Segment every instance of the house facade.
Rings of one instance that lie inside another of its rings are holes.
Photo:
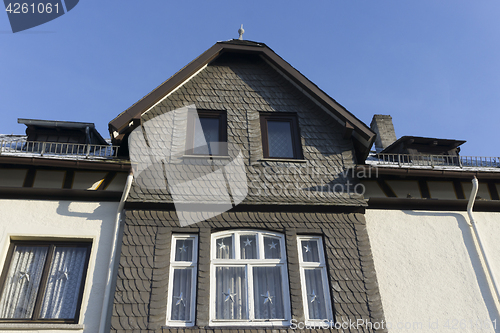
[[[113,239],[118,239],[117,227],[119,204],[131,163],[116,156],[116,147],[112,147],[101,138],[91,123],[58,122],[22,119],[18,121],[27,125],[27,136],[4,135],[0,137],[0,209],[2,216],[0,223],[0,259],[3,267],[0,282],[0,332],[98,332],[105,321],[105,294],[110,292],[112,281],[110,266],[114,248]]]
[[[390,116],[375,115],[370,128],[332,99],[264,44],[238,39],[216,44],[109,123],[112,146],[88,123],[18,119],[27,126],[26,136],[0,136],[0,258],[4,264],[0,278],[0,331],[33,332],[286,332],[301,331],[310,332],[498,332],[500,248],[496,239],[500,209],[500,159],[460,156],[461,140],[405,136],[397,139]]]
[[[112,121],[109,126],[114,144],[128,151],[134,170],[134,180],[125,204],[125,223],[110,326],[112,332],[218,331],[243,330],[250,332],[300,329],[363,332],[384,331],[384,319],[364,216],[365,200],[355,191],[356,181],[346,171],[365,159],[375,138],[371,130],[262,43],[233,40],[218,43]]]
[[[365,216],[388,332],[406,332],[410,331],[427,332],[498,332],[499,310],[497,280],[499,273],[500,248],[497,240],[499,232],[500,204],[498,191],[500,184],[500,164],[498,158],[461,156],[458,148],[466,141],[404,136],[396,140],[391,116],[375,115],[371,127],[377,133],[376,152],[369,157],[364,165],[358,165],[356,170],[360,175],[368,205]]]

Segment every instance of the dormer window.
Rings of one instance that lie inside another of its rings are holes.
[[[217,111],[200,110],[188,112],[188,117],[186,147],[186,153],[189,155],[208,155],[223,156],[227,155],[227,128],[226,113],[222,111]]]
[[[297,118],[296,114],[284,113],[261,113],[260,117],[261,121],[261,127],[263,150],[264,158],[291,159],[302,159],[302,151],[300,143],[300,138]]]

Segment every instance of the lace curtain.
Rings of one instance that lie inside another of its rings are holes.
[[[322,269],[304,269],[306,287],[308,307],[309,319],[317,319],[322,320],[327,318],[326,309],[325,293],[323,289]]]
[[[269,120],[267,123],[268,130],[269,154],[271,157],[292,158],[294,157],[291,127],[291,123],[287,121],[273,121]]]
[[[245,267],[216,267],[216,319],[248,319],[247,310],[248,301],[245,289]]]
[[[192,271],[191,267],[186,269],[175,269],[173,276],[173,294],[171,308],[171,320],[191,321],[190,315],[191,311],[191,301],[192,297],[191,292]]]
[[[194,148],[193,150],[194,154],[215,155],[219,155],[219,148],[218,144],[219,140],[219,118],[209,118],[199,117],[199,126],[195,123],[194,144]]]
[[[285,318],[284,314],[283,297],[282,285],[281,268],[279,267],[254,267],[253,270],[254,292],[254,303],[255,319],[281,319]]]
[[[53,258],[50,270],[46,289],[42,304],[40,318],[62,319],[70,319],[75,317],[83,274],[87,252],[87,248],[67,247],[56,247]]]
[[[0,318],[19,319],[32,319],[36,299],[39,292],[44,267],[50,246],[15,246],[7,278],[0,301]],[[75,317],[87,254],[87,248],[69,247],[55,247],[53,255],[39,317],[45,319],[71,319]]]
[[[48,247],[27,246],[16,246],[13,253],[7,277],[0,301],[0,317],[11,319],[28,319],[32,317],[34,307],[36,298],[40,284],[41,277],[48,250]]]
[[[245,267],[216,267],[216,319],[248,319],[247,308],[248,301],[246,291]],[[253,289],[254,317],[257,319],[281,319],[285,317],[284,312],[281,267],[275,266],[273,267],[253,267]]]

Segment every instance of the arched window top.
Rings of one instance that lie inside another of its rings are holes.
[[[212,234],[212,247],[211,256],[212,260],[239,260],[248,261],[254,260],[274,262],[284,262],[286,257],[285,250],[284,235],[277,232],[258,230],[231,230],[219,232]]]

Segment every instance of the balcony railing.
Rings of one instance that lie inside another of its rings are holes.
[[[76,158],[97,159],[109,159],[117,157],[118,150],[118,146],[102,145],[67,143],[47,142],[20,140],[15,140],[13,141],[0,141],[0,155],[5,154],[20,154],[44,156],[64,156]]]
[[[371,159],[371,163],[379,165],[410,167],[415,166],[440,167],[457,167],[461,168],[465,167],[482,168],[500,168],[500,157],[465,156],[433,155],[391,154],[378,154]]]

